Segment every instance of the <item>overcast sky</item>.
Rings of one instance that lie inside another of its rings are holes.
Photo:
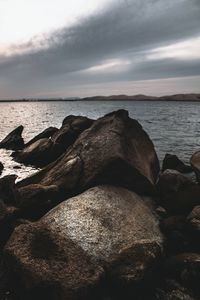
[[[200,0],[62,0],[0,0],[0,99],[19,98],[33,98],[83,96],[117,94],[136,94],[140,93],[154,95],[196,92],[200,92]]]

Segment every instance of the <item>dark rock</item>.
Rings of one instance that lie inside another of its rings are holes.
[[[80,134],[81,132],[90,127],[93,121],[85,117],[70,116],[64,120],[63,125],[59,130],[55,130],[54,134],[49,138],[44,138],[38,139],[34,142],[30,143],[25,147],[23,151],[15,153],[14,156],[15,160],[21,163],[33,165],[37,167],[43,167],[54,161],[67,150],[67,148],[73,144]],[[41,133],[39,137],[49,134],[49,131]]]
[[[19,165],[15,165],[14,167],[13,165],[13,169],[19,169],[23,168]]]
[[[0,176],[4,168],[3,164],[0,162]]]
[[[200,266],[200,254],[196,253],[182,253],[175,256],[171,257],[166,261],[165,266],[166,275],[171,278],[174,278],[180,282],[185,286],[191,288],[194,292],[199,291]]]
[[[166,233],[168,233],[176,230],[177,231],[183,231],[186,226],[186,217],[184,216],[171,216],[169,217],[164,219],[161,223],[161,229]]]
[[[187,230],[188,230],[191,242],[191,250],[192,248],[194,252],[199,252],[200,250],[200,241],[199,243],[200,237],[200,206],[196,206],[192,211],[187,218]]]
[[[190,166],[184,164],[176,155],[166,154],[164,159],[163,162],[162,171],[169,169],[175,170],[181,173],[189,173],[193,171],[193,168]]]
[[[54,185],[50,186],[44,186],[37,184],[32,184],[22,188],[18,191],[18,194],[16,202],[16,207],[19,208],[19,209],[21,216],[29,219],[36,220],[40,218],[42,216],[53,207],[56,203],[54,205],[54,201],[56,201],[56,197],[58,190],[57,186]]]
[[[35,142],[26,147],[20,152],[16,153],[13,155],[16,161],[21,163],[33,165],[37,167],[41,167],[46,165],[50,163],[52,161],[53,151],[53,144],[52,140],[47,138],[43,138],[43,139],[38,140]]]
[[[196,176],[198,182],[200,183],[200,151],[197,152],[192,155],[194,156],[192,156],[190,161],[191,165],[193,168],[195,172]]]
[[[166,218],[167,216],[167,214],[166,210],[162,207],[160,206],[156,208],[156,212],[160,219]]]
[[[140,197],[134,193],[125,189],[109,186],[100,186],[91,189],[76,197],[62,203],[47,214],[38,223],[27,225],[22,225],[16,228],[5,249],[5,257],[6,263],[18,287],[20,286],[32,293],[39,291],[45,300],[51,293],[51,299],[90,299],[92,290],[99,294],[99,286],[102,276],[106,276],[109,284],[109,278],[119,285],[135,283],[140,281],[156,264],[162,252],[162,236],[159,230],[158,222],[155,216]]]
[[[9,175],[2,178],[0,178],[0,199],[6,204],[16,205],[17,191],[15,184],[15,181],[17,177],[16,175]]]
[[[0,143],[0,148],[3,148],[11,150],[18,150],[23,149],[24,145],[24,141],[22,137],[22,133],[24,128],[23,126],[19,126],[5,137]]]
[[[56,161],[34,175],[18,183],[19,188],[32,184],[40,184],[45,186],[56,185],[60,191],[57,199],[63,200],[82,191],[99,184],[111,184],[128,188],[141,194],[145,194],[149,195],[155,193],[155,184],[159,171],[159,162],[152,142],[146,133],[138,122],[128,117],[128,113],[123,110],[109,114],[98,120],[88,129],[82,133],[72,147],[62,156]]]
[[[157,189],[160,195],[160,205],[166,209],[168,213],[177,215],[186,215],[191,212],[194,206],[200,204],[200,186],[196,185],[193,181],[176,171],[172,170],[167,170],[160,174],[159,179],[157,183]]]
[[[165,280],[164,284],[163,282],[163,287],[157,289],[156,291],[154,300],[198,300],[193,294],[192,292],[175,281],[171,280]]]
[[[24,145],[26,146],[24,147],[27,147],[39,140],[41,139],[48,138],[52,137],[58,130],[59,129],[54,127],[50,127],[46,129],[32,139]]]

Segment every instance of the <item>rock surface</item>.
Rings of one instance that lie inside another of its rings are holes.
[[[28,142],[25,145],[25,147],[27,147],[39,140],[41,139],[48,138],[52,137],[58,130],[58,128],[54,127],[50,127],[46,129],[33,138]]]
[[[26,147],[20,152],[15,153],[14,156],[17,161],[26,164],[30,164],[39,167],[43,167],[54,161],[67,150],[67,148],[73,144],[80,134],[82,132],[91,126],[93,122],[93,120],[83,117],[74,116],[70,116],[64,119],[62,127],[58,130],[55,128],[49,128],[36,137],[26,145]]]
[[[22,137],[22,133],[24,128],[23,126],[19,126],[5,137],[0,143],[0,148],[3,148],[11,150],[18,150],[23,149],[24,145],[24,141]]]
[[[191,165],[193,168],[195,172],[196,176],[198,182],[200,183],[200,151],[197,151],[197,152],[192,155],[194,156],[192,156],[190,161]]]
[[[0,175],[1,175],[4,168],[3,164],[0,162]]]
[[[6,246],[5,253],[6,262],[19,287],[23,286],[26,290],[43,293],[44,297],[51,293],[51,299],[90,299],[93,286],[98,287],[101,278],[105,275],[119,283],[134,283],[140,281],[153,267],[162,253],[162,236],[159,230],[158,222],[155,216],[138,195],[125,189],[111,186],[100,186],[91,189],[76,197],[62,203],[47,214],[38,223],[18,226]]]
[[[194,182],[177,171],[173,170],[167,170],[160,174],[159,179],[157,183],[157,189],[160,195],[160,205],[164,207],[169,213],[174,214],[181,214],[186,215],[191,212],[191,211],[196,205],[200,204],[200,186],[194,183]]]
[[[57,199],[65,199],[70,196],[76,194],[93,186],[100,184],[112,184],[125,187],[142,194],[152,194],[155,190],[155,184],[159,171],[159,162],[152,142],[146,133],[138,122],[128,117],[128,113],[124,110],[120,110],[97,120],[91,127],[83,132],[71,148],[62,156],[57,160],[36,174],[18,183],[19,188],[32,184],[40,184],[45,186],[54,185],[58,186],[59,192]]]
[[[176,155],[166,154],[164,158],[162,167],[162,171],[169,169],[175,170],[181,173],[189,173],[193,171],[192,167],[184,164]]]

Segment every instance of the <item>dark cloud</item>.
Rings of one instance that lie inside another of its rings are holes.
[[[31,95],[37,90],[43,91],[53,87],[58,89],[69,84],[77,87],[77,94],[79,83],[100,82],[118,80],[138,80],[156,78],[190,76],[199,75],[199,66],[200,62],[193,59],[182,60],[174,59],[148,59],[147,55],[152,49],[186,40],[195,37],[200,36],[200,0],[126,0],[113,2],[106,10],[84,19],[74,26],[56,32],[50,37],[44,37],[44,44],[49,46],[38,50],[34,48],[34,41],[30,41],[29,45],[18,46],[33,48],[31,53],[20,55],[14,55],[10,57],[0,57],[0,88],[4,90],[5,95],[9,86],[9,95],[22,91],[27,94]],[[130,60],[130,64],[126,69],[119,72],[107,73],[108,72],[92,73],[88,72],[87,69],[107,61],[116,59]]]

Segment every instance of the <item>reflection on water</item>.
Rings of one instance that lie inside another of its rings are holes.
[[[0,139],[4,138],[9,132],[19,125],[23,124],[25,128],[23,134],[25,141],[27,141],[44,129],[50,126],[55,126],[60,127],[63,119],[70,114],[81,115],[85,115],[91,118],[97,118],[111,111],[123,108],[128,110],[131,116],[136,119],[141,123],[152,139],[154,143],[160,159],[162,159],[166,152],[177,154],[181,158],[186,162],[188,162],[192,153],[200,148],[200,103],[168,102],[133,102],[129,101],[119,102],[83,102],[79,101],[77,102],[42,102],[20,103],[0,103],[0,122],[1,126],[0,135]],[[3,174],[13,173],[17,174],[21,177],[25,177],[36,170],[25,167],[21,169],[12,169],[18,164],[12,161],[9,157],[10,152],[4,150],[0,150],[0,159],[6,166],[6,170]]]

